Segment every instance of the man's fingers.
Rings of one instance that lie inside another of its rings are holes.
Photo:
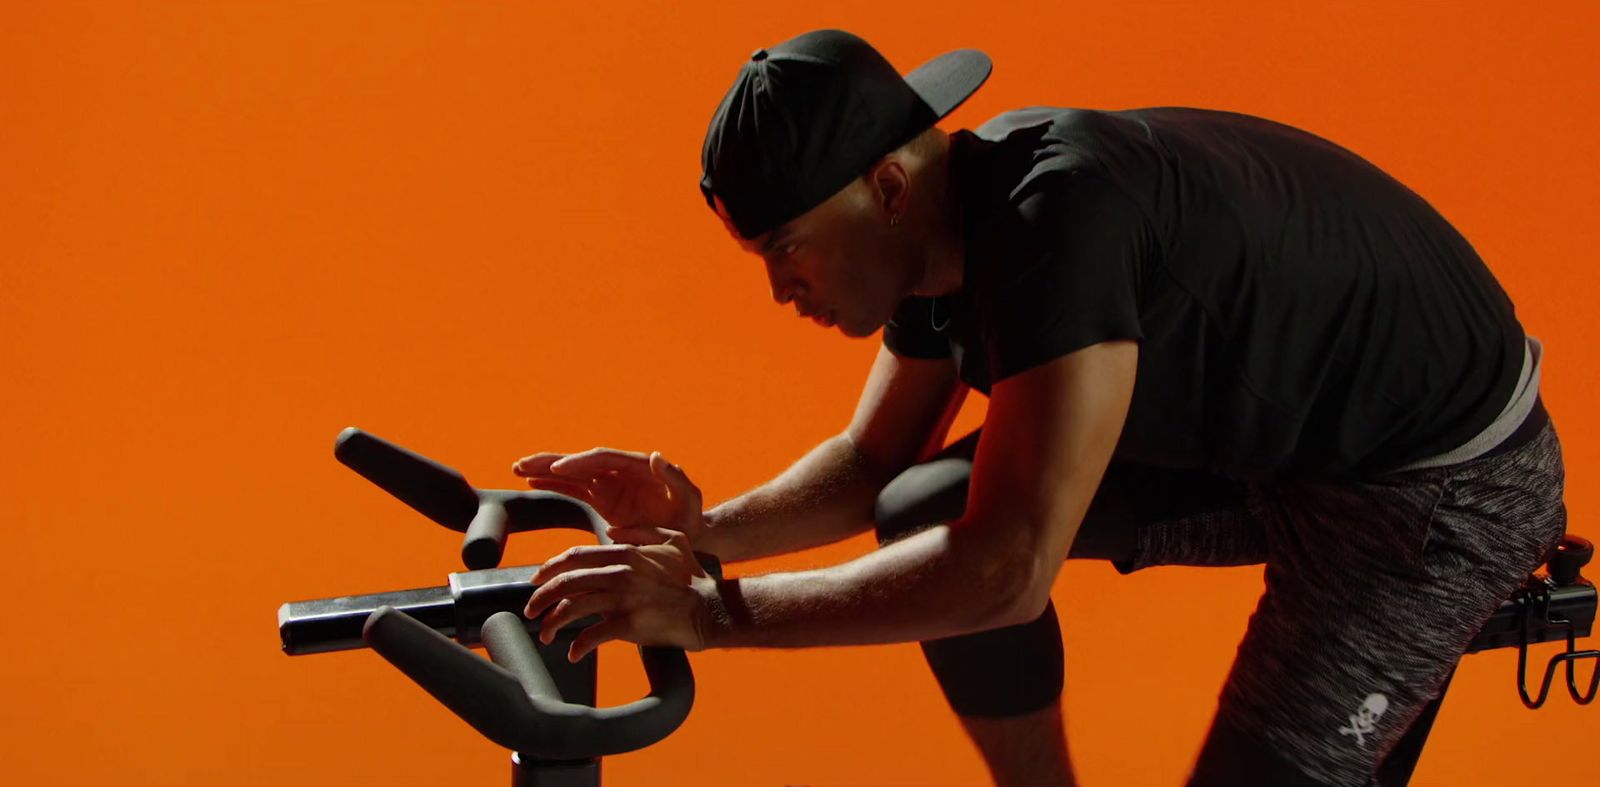
[[[561,629],[572,622],[590,615],[616,611],[620,601],[616,594],[604,592],[593,592],[577,597],[564,599],[553,607],[543,620],[539,632],[539,638],[542,643],[549,644]]]
[[[629,639],[631,631],[631,619],[623,614],[612,614],[601,622],[588,627],[578,634],[569,648],[568,661],[575,664],[605,641]]]
[[[624,564],[598,568],[566,572],[540,585],[531,596],[524,610],[524,617],[531,619],[535,618],[548,608],[560,601],[578,594],[591,593],[616,587],[620,577],[631,569]]]
[[[528,479],[528,487],[535,489],[547,489],[576,497],[581,497],[592,504],[599,489],[595,489],[594,481],[590,481],[585,478],[564,478],[559,475],[544,475],[531,475]]]
[[[578,569],[629,563],[632,559],[633,546],[624,544],[588,545],[572,547],[546,561],[535,572],[530,581],[536,584],[546,582],[567,571]]]
[[[530,488],[555,492],[580,499],[592,505],[596,504],[596,492],[590,485],[580,480],[555,478],[547,476],[535,478],[529,478],[527,482]]]
[[[632,473],[638,475],[648,475],[648,454],[601,447],[584,452],[567,454],[554,452],[543,452],[527,456],[515,461],[512,466],[512,473],[521,476],[552,475],[557,474],[568,476],[591,476],[614,472]]]
[[[614,542],[638,545],[649,545],[665,543],[669,540],[673,532],[663,528],[648,526],[636,527],[612,527],[606,533]]]
[[[659,452],[654,452],[650,458],[650,466],[660,480],[668,486],[672,493],[673,497],[688,500],[692,508],[699,509],[701,505],[701,493],[680,467],[667,461]]]
[[[549,473],[549,466],[554,462],[566,457],[567,454],[548,452],[542,452],[523,457],[515,461],[512,466],[512,472],[517,475],[524,476]]]
[[[617,472],[637,475],[643,472],[648,474],[648,455],[642,453],[606,448],[595,448],[588,451],[567,456],[552,464],[551,471],[565,475],[587,476],[599,474],[603,472]]]

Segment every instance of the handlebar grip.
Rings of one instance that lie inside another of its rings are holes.
[[[502,746],[524,754],[547,759],[584,759],[633,751],[659,741],[681,725],[692,705],[695,686],[685,653],[677,648],[639,647],[651,691],[646,698],[607,709],[563,702],[521,619],[512,612],[498,612],[483,624],[483,640],[494,662],[481,659],[462,646],[394,608],[385,606],[371,614],[362,632],[367,644],[484,736]]]
[[[336,438],[334,453],[337,460],[436,523],[457,531],[464,531],[479,508],[479,495],[461,473],[433,460],[353,427],[347,427]]]
[[[1569,534],[1564,536],[1553,549],[1547,562],[1549,577],[1559,586],[1574,585],[1580,580],[1582,567],[1588,564],[1593,557],[1594,549],[1592,542],[1578,536]]]
[[[482,501],[475,515],[466,529],[461,554],[464,564],[474,570],[497,566],[503,554],[509,530],[509,514],[504,503],[488,497]]]
[[[606,523],[591,506],[574,498],[554,492],[476,489],[457,470],[354,427],[348,427],[336,438],[334,454],[339,461],[423,515],[446,528],[465,533],[461,550],[462,561],[471,570],[487,569],[499,565],[509,533],[556,527],[582,530],[591,534],[602,544],[612,543],[605,533]]]

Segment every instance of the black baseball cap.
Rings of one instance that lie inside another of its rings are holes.
[[[993,66],[988,56],[974,48],[951,51],[929,61],[904,76],[866,41],[846,31],[829,29],[808,32],[770,47],[756,50],[744,65],[712,117],[703,145],[701,189],[708,205],[724,219],[731,231],[746,239],[761,235],[823,203],[883,156],[917,136],[963,103],[988,78]]]

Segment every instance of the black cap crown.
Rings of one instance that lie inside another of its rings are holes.
[[[744,238],[756,237],[819,205],[865,171],[873,162],[915,137],[953,110],[984,82],[992,69],[989,58],[977,50],[958,50],[939,56],[902,78],[897,70],[865,40],[842,30],[816,30],[754,52],[715,111],[703,145],[701,190],[709,206],[723,218],[732,232]]]

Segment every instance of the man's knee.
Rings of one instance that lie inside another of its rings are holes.
[[[1059,700],[1064,682],[1064,659],[1059,625],[1052,603],[1032,622],[920,643],[926,658],[953,711],[965,717],[1014,717],[1036,712]],[[975,432],[929,461],[910,467],[885,486],[876,500],[874,515],[877,540],[882,546],[934,525],[954,521],[964,515],[972,464],[971,451],[979,434]]]
[[[881,490],[876,500],[874,515],[878,543],[883,546],[932,525],[956,520],[964,514],[973,459],[981,432],[981,427],[948,446],[931,459],[914,465],[901,473]]]
[[[1064,658],[1061,630],[1051,601],[1038,618],[1027,623],[920,643],[926,658],[942,690],[954,711],[962,716],[1011,717],[1033,713],[1058,701],[1064,688]]]
[[[961,517],[965,510],[971,467],[971,461],[960,457],[944,457],[914,466],[904,471],[880,491],[874,507],[874,520],[878,543],[884,545],[936,524],[953,521]]]

